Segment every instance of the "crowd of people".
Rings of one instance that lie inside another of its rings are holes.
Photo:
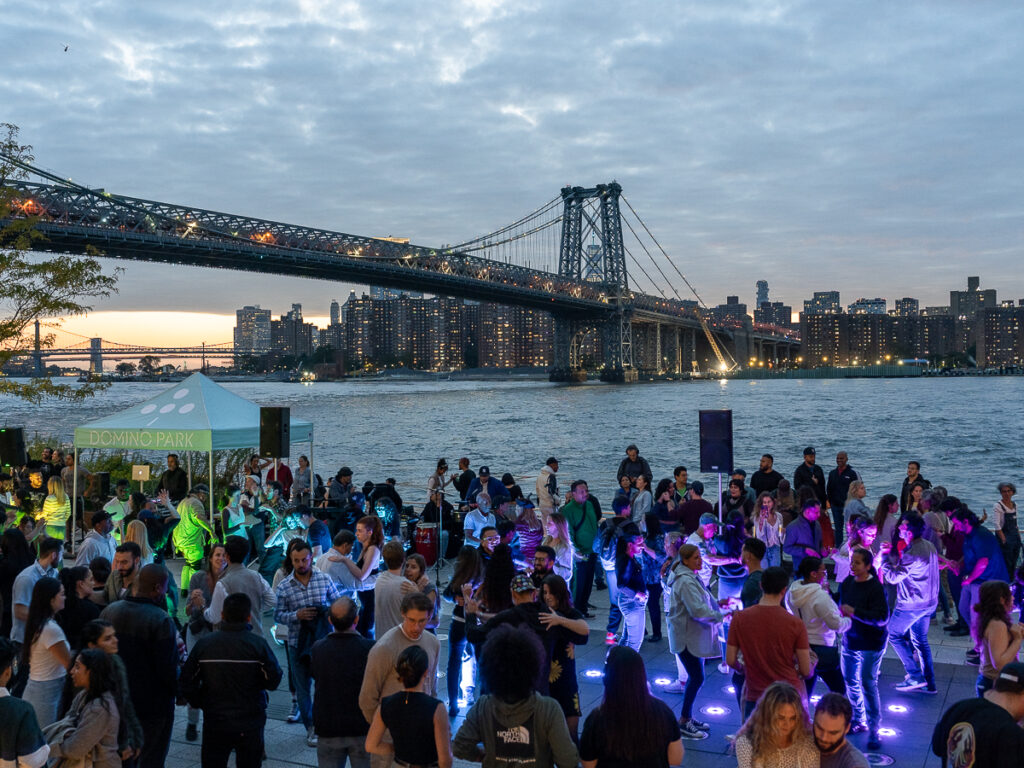
[[[846,737],[863,732],[868,753],[880,749],[882,702],[878,682],[883,655],[890,645],[906,672],[896,691],[924,697],[939,692],[928,636],[932,622],[974,641],[963,663],[978,666],[977,698],[955,703],[934,727],[932,751],[954,765],[1024,765],[1024,664],[1016,661],[1024,635],[1019,618],[1024,582],[1014,484],[1002,481],[990,525],[943,487],[929,483],[912,460],[901,488],[869,507],[865,481],[842,451],[827,474],[810,446],[789,481],[766,453],[752,476],[735,469],[719,499],[681,465],[659,482],[635,445],[627,446],[607,513],[585,479],[562,484],[558,459],[549,457],[526,492],[509,472],[499,478],[463,458],[454,474],[441,459],[427,481],[428,501],[418,513],[404,504],[393,479],[357,487],[347,466],[323,484],[302,457],[296,467],[252,457],[239,481],[212,505],[208,486],[190,483],[173,453],[151,499],[118,482],[102,507],[81,515],[86,532],[75,545],[65,472],[84,472],[50,452],[14,476],[0,475],[0,501],[8,514],[0,541],[0,763],[38,767],[59,758],[69,764],[163,766],[167,757],[176,704],[187,704],[186,740],[201,741],[203,766],[258,766],[263,761],[267,698],[286,678],[293,702],[287,721],[302,725],[321,766],[450,766],[455,757],[495,766],[666,766],[684,763],[684,743],[708,739],[713,727],[695,717],[709,659],[729,677],[743,721],[730,740],[738,766],[867,766],[866,758]],[[575,648],[590,642],[601,591],[607,596],[608,618],[597,634],[607,646],[601,703],[583,718]],[[663,692],[682,696],[678,712],[652,693],[640,649],[666,640],[679,674]],[[427,554],[451,560],[447,585],[436,584],[412,529],[416,522],[443,532]],[[183,561],[178,583],[166,563],[171,556]],[[266,628],[285,649],[281,665]],[[438,631],[447,631],[448,655],[443,660]],[[810,704],[819,679],[828,690]],[[446,692],[437,691],[443,664]]]

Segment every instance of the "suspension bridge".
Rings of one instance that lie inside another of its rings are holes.
[[[553,380],[567,381],[582,378],[584,348],[599,355],[602,379],[615,382],[634,381],[640,371],[680,373],[697,369],[731,371],[750,361],[782,363],[796,358],[800,338],[788,329],[752,324],[748,318],[716,318],[676,263],[626,198],[619,183],[564,187],[558,196],[510,224],[472,240],[431,248],[386,238],[374,238],[124,196],[83,186],[12,157],[2,158],[20,173],[0,182],[15,202],[3,226],[13,219],[30,219],[43,237],[32,246],[41,251],[82,253],[94,247],[107,257],[295,276],[339,282],[361,283],[531,308],[551,313],[555,321]],[[196,348],[156,349],[121,345],[110,353],[192,356],[209,352]],[[80,350],[36,350],[37,355],[80,354]],[[98,339],[93,353],[112,356]]]

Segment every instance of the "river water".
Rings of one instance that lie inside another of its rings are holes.
[[[778,471],[791,478],[806,445],[813,445],[827,474],[837,450],[847,450],[851,465],[863,475],[871,505],[884,493],[898,493],[908,459],[920,460],[924,477],[964,499],[979,512],[999,499],[995,484],[1005,479],[1021,485],[1024,463],[1021,407],[1024,377],[960,378],[665,382],[618,386],[593,383],[574,387],[537,382],[423,381],[353,381],[307,384],[254,382],[224,384],[228,389],[261,405],[290,406],[293,417],[315,422],[314,460],[317,472],[326,478],[344,463],[354,468],[356,483],[394,476],[407,503],[423,502],[425,482],[441,455],[453,469],[459,456],[470,457],[474,470],[486,462],[495,476],[510,470],[528,492],[547,455],[559,457],[561,486],[578,477],[586,478],[603,502],[610,503],[617,466],[628,443],[635,441],[658,479],[670,476],[673,466],[684,464],[710,488],[717,479],[699,474],[698,409],[733,409],[735,464],[753,473],[763,452],[773,453]],[[170,384],[120,383],[84,404],[49,402],[36,406],[0,397],[0,422],[70,441],[75,426],[144,401]],[[296,444],[293,457],[307,448]]]

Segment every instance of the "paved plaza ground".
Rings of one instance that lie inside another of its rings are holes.
[[[873,764],[922,768],[942,765],[930,752],[932,728],[946,708],[958,700],[973,697],[976,668],[963,663],[969,638],[949,638],[934,621],[929,634],[935,659],[938,695],[902,694],[892,687],[905,677],[902,666],[890,649],[885,657],[880,682],[883,711],[883,746],[879,753],[868,757]],[[704,712],[697,717],[712,724],[711,737],[702,741],[683,741],[686,754],[682,765],[715,768],[737,765],[726,736],[735,732],[741,723],[734,695],[725,691],[732,681],[716,669],[717,660],[706,661],[706,680],[695,705]],[[316,752],[307,746],[304,727],[285,722],[291,701],[286,678],[277,691],[271,693],[266,730],[266,768],[316,765]],[[586,676],[588,670],[601,671],[605,654],[604,629],[607,618],[607,591],[595,591],[590,602],[598,606],[591,624],[590,644],[577,647],[577,665],[584,716],[601,701],[602,678]],[[683,696],[665,693],[659,684],[672,680],[677,670],[666,640],[658,643],[645,643],[642,650],[653,690],[678,714]],[[185,741],[186,710],[179,706],[166,768],[200,768],[200,744]],[[441,641],[441,675],[445,668],[450,607],[446,604],[439,634]],[[863,750],[867,734],[851,737],[851,741]],[[445,698],[445,680],[438,679],[439,698]],[[282,668],[286,666],[282,647],[275,646]],[[174,571],[180,570],[180,560],[167,563]],[[828,690],[819,680],[816,695]],[[453,733],[462,722],[462,717],[453,722]],[[467,762],[456,760],[455,766],[470,766]]]

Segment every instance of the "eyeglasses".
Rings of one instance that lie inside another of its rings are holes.
[[[498,541],[500,540],[500,536],[486,536],[488,537],[483,537],[483,541],[491,542]]]

